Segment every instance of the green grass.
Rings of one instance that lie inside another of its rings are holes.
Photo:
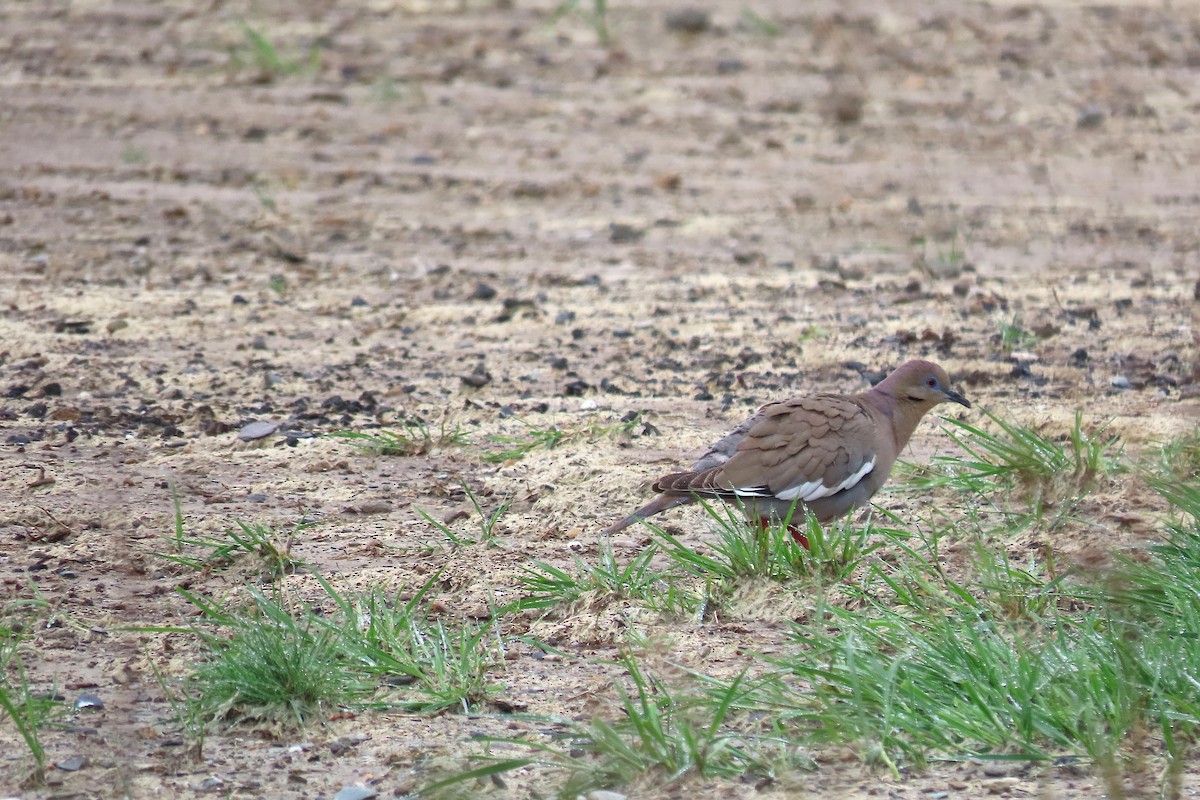
[[[279,531],[261,524],[238,521],[235,528],[227,529],[221,537],[199,537],[186,535],[179,503],[176,497],[174,535],[170,542],[172,551],[156,553],[160,558],[193,570],[210,570],[226,568],[242,560],[250,561],[258,571],[261,581],[272,581],[295,572],[302,567],[302,562],[290,553],[295,537],[309,525],[297,524],[287,531]]]
[[[890,764],[923,765],[930,758],[1017,758],[1046,761],[1067,757],[1082,757],[1105,769],[1119,765],[1124,755],[1138,750],[1147,731],[1161,737],[1169,760],[1179,758],[1196,739],[1200,700],[1194,676],[1200,662],[1200,532],[1181,528],[1146,561],[1126,560],[1120,570],[1094,584],[1043,575],[1036,566],[1015,566],[1001,553],[977,551],[973,586],[948,579],[933,558],[910,549],[904,561],[892,567],[877,564],[852,607],[826,606],[818,616],[792,629],[796,653],[770,661],[781,670],[744,708],[771,714],[782,731],[811,742],[855,746],[862,755]]]
[[[992,430],[957,419],[944,418],[946,432],[961,449],[966,456],[935,456],[928,467],[906,465],[909,476],[904,489],[923,492],[946,488],[961,496],[976,497],[989,506],[1013,496],[1023,499],[1030,513],[1040,518],[1049,509],[1061,506],[1068,511],[1110,476],[1124,469],[1118,437],[1104,435],[1105,424],[1089,432],[1084,426],[1081,412],[1076,412],[1072,428],[1056,437],[984,412]]]
[[[196,629],[207,651],[191,680],[208,720],[235,722],[250,720],[297,727],[328,715],[332,710],[362,699],[375,688],[361,673],[347,668],[350,662],[341,646],[341,635],[321,624],[313,614],[294,608],[279,597],[268,597],[256,588],[246,587],[249,602],[245,608],[231,608],[182,589],[180,593],[202,612],[217,632]]]
[[[302,74],[307,75],[316,75],[320,70],[321,63],[320,52],[317,46],[312,46],[304,58],[283,55],[268,36],[260,30],[243,21],[237,24],[242,35],[242,42],[230,50],[230,64],[236,70],[251,68],[256,71],[259,80],[270,81],[282,77]]]
[[[342,439],[368,455],[409,457],[428,455],[437,448],[452,446],[468,446],[473,443],[458,424],[448,428],[449,422],[444,416],[437,432],[431,430],[429,424],[420,418],[410,417],[405,420],[399,429],[383,429],[370,433],[360,431],[342,430],[327,434],[333,438]]]
[[[763,578],[779,582],[798,581],[810,587],[829,585],[845,579],[873,552],[883,545],[881,540],[871,540],[877,534],[886,534],[887,530],[874,528],[870,523],[860,528],[844,521],[825,526],[809,515],[794,524],[808,538],[809,548],[802,547],[787,529],[790,519],[764,527],[746,522],[741,514],[731,507],[703,503],[716,537],[702,549],[689,545],[654,525],[648,527],[664,554],[683,572],[700,578],[734,583],[743,578]]]
[[[32,586],[34,600],[6,602],[0,617],[0,722],[6,719],[14,726],[33,762],[24,782],[30,785],[40,785],[44,782],[46,770],[46,754],[42,733],[46,727],[58,725],[60,719],[66,715],[66,708],[55,699],[57,691],[35,692],[22,655],[30,626],[38,623],[48,606],[38,592],[36,586]]]
[[[422,713],[457,710],[467,713],[479,708],[499,690],[490,680],[491,672],[503,665],[506,642],[497,617],[480,621],[465,620],[456,624],[431,617],[426,600],[427,593],[440,577],[440,573],[432,578],[407,602],[401,603],[375,588],[350,596],[337,593],[326,581],[321,583],[340,612],[327,626],[339,632],[341,649],[358,670],[394,688],[394,697],[381,699],[379,703]]]
[[[474,492],[467,484],[463,482],[462,487],[475,512],[474,517],[479,533],[461,531],[451,527],[450,523],[436,520],[425,510],[418,508],[417,513],[440,533],[455,547],[463,547],[481,544],[488,545],[496,545],[498,536],[496,527],[504,515],[511,508],[512,500],[505,498],[491,511],[485,511],[479,499]]]
[[[599,44],[607,47],[612,41],[611,34],[608,23],[608,5],[607,0],[591,0],[590,8],[586,7],[583,0],[563,0],[555,9],[551,18],[551,23],[557,22],[567,15],[575,14],[583,19],[593,31]]]
[[[321,720],[340,708],[397,708],[422,714],[449,710],[474,712],[499,691],[490,674],[503,665],[507,638],[501,635],[499,619],[455,621],[432,617],[426,595],[439,576],[435,576],[405,603],[374,588],[351,594],[341,593],[319,576],[315,576],[334,612],[321,613],[278,592],[270,596],[255,588],[245,587],[245,602],[221,601],[182,589],[179,593],[201,611],[205,622],[194,629],[206,651],[202,661],[182,687],[169,690],[179,720],[192,739],[202,746],[205,726],[216,721],[235,725],[246,720],[294,729]]]
[[[569,441],[584,441],[595,442],[605,438],[628,436],[639,427],[646,429],[647,425],[638,414],[631,414],[614,423],[603,423],[594,419],[582,426],[566,429],[554,425],[539,427],[519,418],[513,418],[526,429],[518,435],[500,434],[489,436],[489,440],[500,445],[500,449],[485,453],[482,460],[486,463],[502,463],[520,460],[532,452],[539,450],[551,450]]]
[[[1180,480],[1200,481],[1200,428],[1195,428],[1188,434],[1183,435],[1163,444],[1160,449],[1159,459],[1161,471]]]
[[[766,37],[778,37],[782,32],[780,25],[765,17],[748,7],[744,7],[739,18],[739,24],[742,29],[759,36]]]
[[[735,711],[749,693],[742,675],[710,693],[682,691],[642,667],[636,654],[625,650],[618,661],[626,679],[615,686],[614,713],[585,720],[545,720],[551,742],[545,736],[485,739],[490,744],[503,744],[509,753],[514,745],[532,754],[524,758],[500,758],[485,754],[475,760],[483,765],[456,773],[422,787],[422,795],[437,797],[448,794],[446,790],[468,781],[533,765],[555,773],[562,779],[556,796],[567,798],[581,797],[592,791],[624,787],[632,784],[668,786],[690,779],[739,779],[772,777],[783,771],[813,768],[813,762],[799,753],[786,738],[778,737]]]
[[[998,338],[1001,352],[1006,356],[1017,350],[1025,350],[1037,344],[1038,336],[1022,327],[1020,316],[1015,314],[1010,320],[1001,324]]]
[[[598,606],[604,606],[617,602],[629,602],[670,616],[681,616],[695,609],[701,601],[695,592],[685,587],[677,577],[654,568],[651,563],[659,553],[653,545],[635,555],[624,566],[617,561],[610,542],[601,541],[597,558],[593,563],[576,556],[572,570],[563,569],[541,561],[535,561],[523,567],[519,588],[523,595],[507,609],[517,611],[560,609],[563,614],[593,611]]]

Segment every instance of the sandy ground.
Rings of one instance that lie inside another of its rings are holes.
[[[183,675],[199,652],[190,636],[136,630],[187,622],[192,610],[173,591],[181,576],[156,556],[173,530],[171,487],[177,488],[189,534],[217,534],[241,522],[285,526],[312,519],[293,552],[342,586],[411,591],[431,569],[447,566],[446,602],[464,614],[511,595],[521,564],[595,554],[597,530],[646,499],[646,482],[689,458],[760,403],[801,390],[860,390],[865,376],[919,355],[941,361],[972,400],[1022,423],[1065,431],[1077,409],[1119,434],[1130,454],[1195,428],[1200,411],[1197,322],[1200,172],[1200,6],[1150,3],[758,2],[750,6],[778,35],[746,21],[741,3],[712,4],[707,28],[690,34],[667,26],[676,3],[612,3],[608,46],[578,13],[552,21],[553,2],[103,2],[0,4],[0,595],[8,606],[37,592],[56,609],[52,625],[32,634],[26,656],[36,686],[101,695],[107,707],[45,734],[50,763],[86,755],[81,771],[53,770],[48,788],[18,788],[28,760],[11,727],[0,727],[0,790],[19,797],[326,797],[352,781],[373,780],[382,797],[401,796],[419,784],[427,756],[471,752],[471,734],[513,732],[497,718],[365,714],[273,740],[243,728],[210,737],[202,764],[187,760],[153,669]],[[850,797],[1099,796],[1088,770],[1021,769],[999,778],[972,764],[939,766],[897,782],[850,759],[827,759],[788,788],[698,782],[637,795]],[[498,676],[506,697],[536,713],[582,715],[604,698],[626,621],[572,619],[539,629],[571,655],[551,663],[520,651]],[[786,627],[776,619],[655,627],[668,659],[714,674],[736,674],[748,650],[779,644]],[[1048,544],[1062,557],[1145,542],[1159,507],[1121,482],[1097,499],[1091,524],[1070,527]],[[422,457],[374,458],[322,433],[418,418],[460,428],[476,445],[442,445]],[[513,501],[500,524],[502,547],[413,554],[440,539],[417,509],[441,518],[468,509],[464,482],[488,509]],[[613,425],[631,411],[653,425],[626,436],[583,436],[503,465],[481,460],[489,436]],[[295,75],[256,65],[240,22],[269,37]],[[905,457],[919,462],[950,445],[936,423],[925,423]],[[232,594],[246,576],[235,570],[190,577],[192,590]],[[281,424],[270,438],[242,443],[237,430],[256,419]],[[884,492],[880,505],[916,515],[922,499]],[[697,531],[698,515],[682,510],[666,521],[681,532]],[[1005,324],[1035,333],[1011,348],[1000,337]],[[518,776],[495,796],[528,796]],[[633,553],[646,542],[635,532],[618,543]]]

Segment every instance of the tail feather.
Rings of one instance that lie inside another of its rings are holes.
[[[603,530],[602,535],[611,535],[661,512],[693,501],[694,497],[690,495],[677,495],[659,494],[651,501],[633,513]]]

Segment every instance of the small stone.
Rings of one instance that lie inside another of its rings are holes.
[[[1110,382],[1113,388],[1120,390],[1127,390],[1132,388],[1132,385],[1129,379],[1123,375],[1117,375],[1112,378]]]
[[[1089,105],[1079,111],[1076,124],[1078,129],[1095,129],[1101,127],[1105,120],[1105,115],[1102,109],[1094,105]]]
[[[596,410],[599,406],[596,400],[590,399],[585,399],[580,405],[580,411],[589,411]]]
[[[74,704],[75,710],[102,710],[104,707],[104,702],[99,696],[91,693],[81,693],[77,698]]]
[[[465,374],[460,376],[461,381],[468,386],[475,388],[480,388],[486,385],[492,381],[492,376],[486,370],[483,363],[481,361],[471,373]]]
[[[498,292],[495,288],[488,284],[479,281],[468,299],[485,301],[493,299],[497,296]]]
[[[644,231],[632,225],[623,223],[610,223],[609,229],[610,235],[610,241],[613,243],[628,243],[637,241],[642,238]]]
[[[64,759],[55,764],[56,768],[68,772],[72,772],[80,770],[87,766],[89,762],[87,758],[79,755],[75,755]]]
[[[591,388],[589,384],[581,379],[575,379],[564,385],[564,392],[566,396],[582,396],[587,389]]]
[[[355,296],[351,301],[351,307],[364,307],[369,306],[369,302],[360,296]]]
[[[377,792],[371,788],[352,785],[343,788],[335,794],[333,800],[368,800],[377,796]]]
[[[262,421],[257,421],[248,424],[242,427],[238,434],[239,441],[252,441],[264,438],[273,434],[280,428],[278,423]]]
[[[218,791],[226,784],[220,777],[212,776],[201,782],[200,787],[200,791],[211,792]]]
[[[1005,777],[989,782],[984,786],[989,794],[1001,794],[1006,792],[1020,783],[1020,779],[1013,777]]]
[[[626,795],[610,790],[593,790],[586,795],[587,800],[626,800]]]
[[[667,30],[681,33],[696,34],[702,33],[708,30],[711,23],[711,19],[707,11],[697,8],[686,8],[666,13],[664,23]]]

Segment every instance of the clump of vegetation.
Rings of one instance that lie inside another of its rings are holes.
[[[907,486],[914,490],[949,489],[961,495],[985,498],[991,504],[996,497],[1014,495],[1024,500],[1030,510],[1039,516],[1045,508],[1076,503],[1094,490],[1107,477],[1123,469],[1120,459],[1119,436],[1104,436],[1104,425],[1091,432],[1085,430],[1081,412],[1076,413],[1072,428],[1060,436],[1050,436],[1026,426],[1022,426],[985,411],[984,415],[996,430],[986,430],[961,420],[946,418],[946,432],[967,456],[936,456],[928,468],[916,468]]]
[[[417,417],[406,418],[399,429],[382,429],[372,432],[344,430],[333,432],[329,436],[344,440],[369,455],[409,457],[427,455],[436,449],[451,446],[468,446],[472,444],[471,440],[459,425],[450,426],[447,418],[443,417],[437,431],[432,430],[427,422]]]

